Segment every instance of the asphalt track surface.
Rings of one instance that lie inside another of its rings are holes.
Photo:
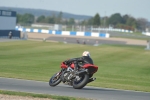
[[[99,44],[124,44],[125,46],[126,42],[122,41],[117,42],[119,41],[106,40],[94,39],[89,38],[85,38],[71,37],[64,37],[55,36],[47,38],[47,40],[59,41],[60,42],[74,43],[76,44],[78,39],[79,43],[79,44],[83,44],[85,40],[85,43],[88,45],[92,45],[96,44],[96,42]]]
[[[95,39],[85,38],[71,37],[65,37],[53,36],[48,38],[45,40],[55,41],[67,43],[70,43],[77,44],[77,39],[79,42],[79,44],[83,44],[84,40],[86,44],[87,45],[95,45],[96,43],[100,45],[103,44],[122,44],[126,45],[126,42],[122,41],[117,41],[105,40]],[[18,41],[22,39],[0,39],[0,42],[7,42]],[[34,38],[35,40],[44,40],[41,38]],[[33,38],[29,38],[29,39],[33,39]]]
[[[0,38],[0,42],[7,42],[18,41],[22,39],[6,39]]]
[[[33,81],[29,80],[16,79],[10,78],[6,78],[0,77],[0,90],[18,91],[23,92],[35,93],[42,94],[60,95],[61,96],[79,97],[88,98],[95,100],[150,100],[150,93],[144,92],[127,91],[121,90],[109,89],[103,88],[91,87],[87,86],[82,89],[73,89],[73,87],[66,85],[61,84],[55,87],[50,87],[48,83],[48,82]]]
[[[114,39],[106,38],[91,37],[75,36],[63,36],[55,35],[43,36],[45,35],[49,35],[47,34],[35,34],[27,39],[32,40],[38,40],[43,41],[44,37],[46,40],[46,41],[50,41],[61,42],[68,43],[77,44],[77,39],[79,42],[79,44],[83,44],[85,42],[86,45],[94,45],[94,47],[96,43],[96,46],[104,44],[110,44],[110,45],[112,44],[117,45],[115,44],[119,45],[117,44],[122,45],[135,45],[144,46],[148,45],[145,43],[147,42],[143,42],[143,40],[142,41],[140,40],[132,41],[131,43],[131,40],[126,40],[122,38],[119,39],[115,38],[116,39],[112,38]],[[14,39],[15,38],[11,39],[8,39],[0,38],[0,42],[14,41],[23,40],[25,39],[18,39],[20,38]],[[40,37],[39,35],[44,35]],[[30,35],[32,34],[34,33],[30,33]],[[39,37],[36,37],[37,36]],[[145,41],[147,40],[144,40]]]
[[[77,39],[79,42],[79,44],[83,44],[85,41],[86,45],[93,45],[97,44],[100,45],[104,44],[108,44],[113,45],[111,44],[116,45],[116,44],[119,45],[117,44],[122,45],[134,45],[138,46],[136,45],[142,46],[146,46],[146,40],[140,40],[132,39],[116,38],[105,38],[91,37],[75,36],[64,36],[54,35],[50,35],[50,36],[45,38],[47,40],[45,41],[50,41],[48,40],[53,41],[61,42],[70,43],[77,44]],[[44,39],[44,38],[40,38],[40,37],[37,38],[33,37],[35,38],[30,37],[29,39],[37,39],[41,40]]]

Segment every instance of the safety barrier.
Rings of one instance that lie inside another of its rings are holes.
[[[95,37],[99,37],[108,38],[111,36],[107,33],[103,33],[91,32],[83,32],[69,31],[65,31],[55,30],[57,31],[51,30],[37,29],[22,28],[17,28],[15,29],[23,32],[29,32],[33,33],[31,32],[35,33],[33,32],[38,33],[44,33],[57,35],[61,35],[76,36],[84,36]]]
[[[95,31],[108,31],[119,32],[132,33],[134,32],[130,30],[121,29],[113,28],[93,28],[90,30]]]
[[[11,33],[12,37],[15,38],[20,38],[21,34],[21,32],[17,30],[0,30],[0,36],[1,38],[5,38],[9,37],[9,33]]]
[[[150,32],[144,32],[141,34],[145,35],[150,36]]]

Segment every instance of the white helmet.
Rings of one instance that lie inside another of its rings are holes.
[[[88,51],[84,51],[82,55],[83,56],[89,56],[90,58],[90,52]]]

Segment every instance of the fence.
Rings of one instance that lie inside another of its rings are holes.
[[[33,33],[31,32],[38,33],[44,33],[57,35],[61,35],[76,36],[85,36],[94,37],[98,37],[109,38],[109,34],[108,33],[100,32],[101,33],[97,32],[87,32],[73,31],[67,31],[53,30],[38,29],[34,29],[30,28],[32,29],[28,28],[17,28],[15,29],[23,32],[29,32]]]
[[[80,25],[66,25],[52,24],[33,24],[32,23],[31,28],[32,28],[36,29],[34,28],[42,29],[51,30],[55,30],[55,26],[58,26],[56,25],[60,26],[62,31],[75,31],[90,32],[102,32],[113,31],[122,32],[133,33],[133,31],[129,30],[116,28],[110,27],[97,26],[87,25],[88,26]],[[27,26],[28,28],[30,27],[28,26]]]

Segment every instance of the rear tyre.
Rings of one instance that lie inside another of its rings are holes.
[[[55,74],[51,77],[49,81],[49,85],[53,87],[57,85],[61,82],[60,75],[57,75],[57,73]]]
[[[88,83],[89,79],[89,75],[87,74],[82,75],[84,76],[78,76],[78,78],[76,77],[73,81],[73,88],[76,89],[81,89]]]

